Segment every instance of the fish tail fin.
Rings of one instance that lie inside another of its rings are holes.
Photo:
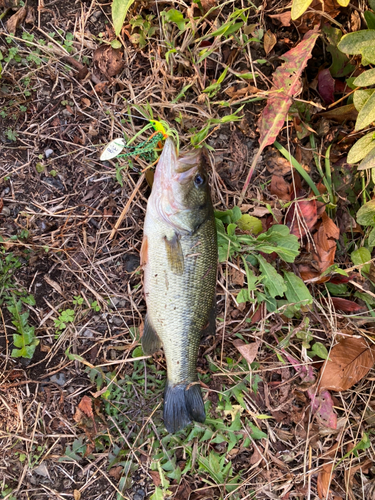
[[[165,426],[169,433],[174,433],[186,427],[192,420],[200,422],[204,422],[206,417],[203,400],[201,392],[200,385],[195,383],[191,384],[181,384],[173,386],[167,383],[164,399],[164,410],[163,414]]]

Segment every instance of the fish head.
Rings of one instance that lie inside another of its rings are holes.
[[[208,176],[205,170],[201,151],[196,150],[178,155],[172,138],[167,138],[160,158],[156,168],[153,187],[149,202],[160,217],[177,231],[183,234],[192,234],[213,212],[208,181]]]

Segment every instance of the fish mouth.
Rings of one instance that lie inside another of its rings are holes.
[[[179,158],[174,142],[171,138],[167,138],[165,142],[163,150],[156,168],[150,201],[160,218],[180,232],[185,233],[189,232],[189,228],[185,227],[184,221],[180,220],[179,214],[189,210],[184,199],[185,185],[190,181],[197,170],[199,162],[196,154],[190,154],[188,153]]]

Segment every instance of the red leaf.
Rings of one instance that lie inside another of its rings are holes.
[[[284,124],[289,109],[292,103],[292,98],[296,96],[301,90],[301,75],[308,61],[311,57],[312,50],[318,37],[318,31],[315,29],[306,33],[303,39],[297,46],[280,57],[285,61],[275,72],[273,78],[273,91],[267,101],[267,104],[261,116],[260,123],[260,136],[259,141],[261,150],[274,142]]]
[[[307,232],[312,230],[316,223],[318,218],[317,213],[317,207],[315,198],[310,200],[303,200],[294,202],[287,213],[285,220],[287,225],[290,229],[290,233],[295,235],[299,238],[303,237]]]
[[[344,312],[358,312],[366,310],[367,309],[353,301],[341,298],[336,297],[332,297],[331,299],[335,309],[340,310]]]
[[[329,69],[325,69],[320,71],[318,75],[318,89],[319,93],[325,102],[326,104],[330,104],[334,102],[335,81],[332,77]]]
[[[333,409],[333,401],[331,396],[327,389],[318,394],[314,394],[314,389],[310,388],[307,392],[311,400],[311,410],[313,414],[315,414],[319,422],[326,427],[337,429],[337,416]]]

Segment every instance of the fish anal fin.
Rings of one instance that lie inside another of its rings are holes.
[[[164,239],[166,250],[168,263],[173,273],[178,275],[182,275],[184,271],[184,257],[181,245],[179,238],[176,233],[170,238],[164,235]]]
[[[147,236],[144,236],[142,242],[140,253],[140,265],[143,266],[146,264],[147,264],[148,258],[148,241]]]
[[[145,355],[151,355],[161,349],[162,343],[159,337],[154,329],[148,319],[147,314],[146,315],[144,325],[143,335],[141,340],[142,344],[142,348]]]

